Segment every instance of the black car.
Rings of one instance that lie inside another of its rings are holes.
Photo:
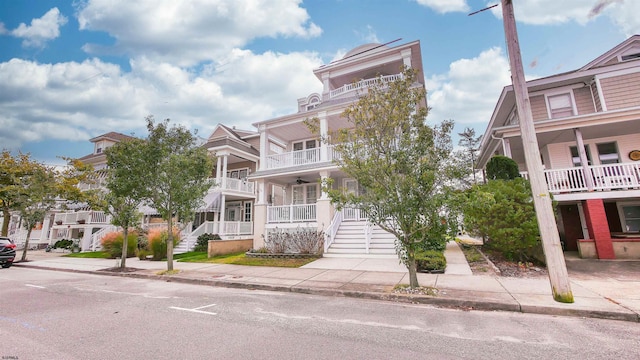
[[[0,237],[0,265],[4,268],[8,268],[12,265],[16,255],[16,245],[8,238],[4,237]]]

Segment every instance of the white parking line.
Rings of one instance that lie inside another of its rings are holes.
[[[207,305],[191,309],[178,307],[170,307],[168,308],[182,311],[186,311],[190,312],[206,314],[211,315],[217,315],[217,313],[210,312],[201,310],[199,309],[202,309],[214,306],[217,304],[209,304],[211,305]]]
[[[35,285],[31,284],[25,284],[25,286],[30,287],[42,289],[46,289],[46,287],[42,286]]]

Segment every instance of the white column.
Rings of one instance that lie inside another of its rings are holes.
[[[322,75],[323,88],[323,92],[322,96],[323,100],[327,100],[329,97],[330,90],[330,86],[329,79],[330,75],[329,73],[325,73],[323,74]]]
[[[221,162],[222,160],[220,156],[217,157],[216,174],[216,181],[218,186],[220,185],[221,177]]]
[[[327,112],[323,111],[318,113],[319,120],[320,134],[320,161],[329,161],[328,152],[328,127]]]
[[[223,190],[226,189],[226,183],[228,167],[228,154],[224,154],[223,158],[223,162],[222,175],[221,187]]]
[[[260,179],[255,182],[255,183],[257,190],[257,195],[256,204],[263,205],[267,203],[266,198],[267,200],[266,191],[265,181],[264,179]]]
[[[259,129],[260,133],[260,160],[259,169],[264,171],[267,167],[266,159],[268,154],[268,132],[265,125],[260,125]]]
[[[406,67],[410,68],[412,67],[411,60],[411,49],[406,49],[400,52],[403,59],[403,63]]]
[[[581,132],[579,128],[574,128],[574,134],[576,139],[577,147],[578,152],[582,166],[585,181],[588,191],[593,191],[594,189],[593,179],[591,175],[591,172],[589,168],[588,159],[585,150],[583,139]]]
[[[320,174],[321,179],[321,183],[320,187],[321,193],[319,199],[320,200],[328,200],[329,198],[328,193],[323,190],[322,188],[322,184],[324,184],[327,179],[328,179],[330,175],[329,171],[321,171]]]
[[[510,143],[509,139],[502,139],[503,152],[505,156],[512,159],[512,157]]]
[[[226,197],[223,192],[221,196],[220,211],[220,216],[219,227],[218,231],[219,235],[224,235],[224,231],[225,215],[226,211],[225,210],[225,205]]]
[[[47,214],[44,218],[42,225],[41,235],[39,241],[42,242],[46,242],[48,238],[50,230],[50,216]]]

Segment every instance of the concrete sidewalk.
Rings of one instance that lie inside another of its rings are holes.
[[[40,251],[30,252],[28,263],[16,263],[10,271],[18,271],[23,267],[88,273],[95,274],[177,281],[204,285],[292,292],[333,296],[345,296],[412,303],[419,303],[468,309],[513,311],[531,313],[601,318],[638,322],[640,318],[640,278],[635,271],[623,271],[613,272],[613,277],[603,274],[572,274],[570,269],[571,284],[575,300],[574,304],[562,304],[552,300],[551,289],[547,278],[514,278],[465,274],[418,274],[419,284],[437,289],[437,295],[433,296],[393,293],[395,285],[409,284],[408,273],[395,271],[373,271],[362,269],[285,268],[269,267],[257,267],[221,264],[174,262],[174,268],[181,271],[176,275],[156,275],[160,271],[166,269],[166,262],[141,261],[136,258],[127,259],[127,266],[138,270],[125,273],[113,272],[104,270],[116,266],[116,260],[71,258],[49,255]],[[629,264],[613,264],[621,268]],[[632,268],[638,264],[634,261]]]

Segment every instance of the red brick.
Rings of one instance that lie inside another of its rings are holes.
[[[615,259],[611,235],[602,198],[583,201],[583,206],[588,229],[590,237],[594,240],[599,260],[600,259]]]

